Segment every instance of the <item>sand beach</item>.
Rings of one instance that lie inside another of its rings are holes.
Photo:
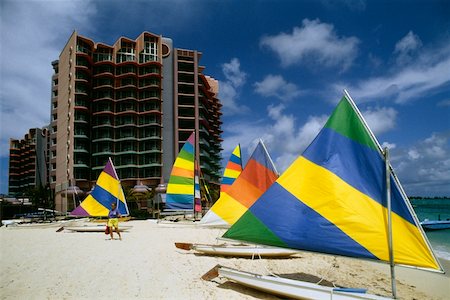
[[[0,299],[279,299],[276,297],[262,293],[219,278],[209,282],[201,280],[201,276],[217,264],[252,272],[267,274],[272,273],[294,276],[299,273],[309,273],[342,286],[368,288],[369,292],[385,296],[390,296],[389,266],[383,264],[348,258],[302,252],[288,259],[266,259],[258,260],[205,256],[175,248],[174,242],[214,243],[224,230],[175,225],[160,225],[149,221],[130,221],[125,224],[133,226],[131,230],[122,234],[123,240],[108,240],[109,236],[102,233],[75,233],[67,231],[56,232],[57,228],[22,229],[0,228]],[[398,281],[397,285],[399,299],[447,299],[450,294],[450,261],[440,260],[448,274],[441,274],[401,267],[396,268]]]

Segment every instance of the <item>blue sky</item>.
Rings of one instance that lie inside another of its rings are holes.
[[[73,30],[98,42],[112,44],[121,36],[135,38],[144,30],[172,38],[176,47],[203,51],[201,63],[206,67],[205,73],[220,81],[220,98],[224,105],[223,125],[224,153],[225,159],[237,143],[242,145],[244,159],[248,158],[258,138],[264,140],[279,170],[284,170],[305,148],[319,131],[341,97],[343,88],[348,90],[381,143],[390,147],[393,166],[408,195],[450,195],[450,1],[374,1],[352,0],[292,1],[184,1],[180,0],[152,1],[32,1],[2,0],[1,4],[0,51],[1,68],[0,89],[0,193],[7,193],[8,138],[22,138],[30,127],[42,127],[50,121],[50,107],[51,61],[56,59]]]

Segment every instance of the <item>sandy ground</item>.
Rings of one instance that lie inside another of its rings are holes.
[[[268,259],[258,260],[204,256],[174,248],[174,242],[214,243],[225,230],[177,226],[158,225],[149,221],[133,221],[125,223],[134,227],[128,232],[123,233],[123,240],[107,240],[108,236],[101,233],[75,233],[64,231],[57,233],[56,228],[34,229],[18,229],[0,228],[0,299],[7,299],[267,299],[279,299],[273,296],[262,293],[219,278],[209,282],[201,280],[201,276],[217,264],[252,272],[284,274],[307,273],[326,279],[342,286],[368,288],[370,292],[386,296],[390,295],[389,267],[384,264],[339,257],[301,252],[289,259]],[[397,267],[397,284],[399,299],[449,299],[450,291],[450,262],[440,260],[448,271],[446,275],[406,268]]]

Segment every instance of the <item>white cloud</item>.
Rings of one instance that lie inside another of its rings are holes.
[[[351,66],[358,53],[358,46],[359,40],[355,37],[341,37],[337,35],[332,24],[322,23],[318,19],[314,20],[304,19],[301,27],[294,27],[292,33],[283,33],[273,36],[266,36],[262,38],[260,44],[274,51],[278,56],[283,66],[289,66],[302,63],[313,66],[321,65],[325,67],[337,67],[344,71]]]
[[[223,105],[224,113],[230,113],[239,114],[244,113],[248,111],[248,107],[238,104],[239,90],[246,82],[247,74],[240,69],[240,63],[238,58],[234,58],[228,63],[222,64],[222,71],[226,79],[225,81],[219,81],[219,97]]]
[[[396,110],[392,108],[383,107],[374,109],[369,107],[366,111],[362,112],[362,116],[363,115],[370,128],[374,133],[376,135],[380,134],[394,128],[397,114]]]
[[[450,192],[450,132],[442,132],[440,133],[434,133],[429,137],[424,140],[419,141],[407,148],[403,147],[399,147],[393,150],[391,160],[396,172],[404,187],[408,195],[431,196],[448,196]]]
[[[95,6],[89,1],[59,1],[55,2],[33,1],[6,1],[2,3],[1,36],[2,53],[1,59],[0,106],[0,126],[1,130],[0,151],[0,156],[7,156],[9,148],[9,138],[21,138],[33,127],[43,127],[49,123],[50,115],[50,94],[52,69],[51,62],[57,59],[61,50],[75,28],[88,31],[90,27],[90,19],[95,12]]]
[[[270,105],[267,109],[269,118],[272,121],[262,120],[255,122],[244,122],[228,123],[224,128],[225,132],[230,133],[225,139],[223,146],[225,153],[229,153],[239,142],[243,148],[248,149],[247,155],[251,154],[257,141],[261,138],[265,143],[269,152],[272,157],[279,172],[283,172],[304,150],[316,136],[327,120],[329,116],[310,116],[304,125],[298,125],[296,118],[292,115],[285,113],[286,108],[283,103],[276,105]],[[252,130],[242,130],[242,128],[249,128]]]
[[[229,81],[235,87],[239,87],[243,85],[246,81],[247,74],[240,69],[240,63],[239,59],[235,58],[234,58],[228,63],[224,63],[222,66],[222,70],[228,82]]]
[[[398,65],[399,64],[409,63],[412,59],[417,50],[422,46],[422,43],[418,35],[415,34],[411,31],[409,31],[408,34],[399,41],[396,43],[394,52],[397,56],[396,60],[397,60]]]
[[[382,145],[381,145],[383,149],[387,147],[390,151],[391,150],[396,148],[396,144],[387,142],[383,142]]]
[[[421,156],[419,152],[418,153],[417,149],[411,149],[406,153],[408,154],[408,158],[412,160],[416,160],[420,158]]]
[[[260,82],[257,82],[254,84],[255,92],[265,97],[274,97],[278,98],[283,101],[289,100],[294,98],[300,95],[300,91],[298,87],[294,84],[286,81],[281,75],[275,75],[269,74]]]
[[[347,82],[342,82],[333,85],[334,92],[340,92],[344,88],[348,89],[355,98],[360,102],[364,102],[380,100],[391,100],[397,103],[406,103],[417,99],[423,96],[443,89],[447,89],[450,82],[450,44],[450,40],[442,42],[442,45],[419,52],[411,64],[395,65],[386,75],[373,77],[360,81],[355,84],[351,84]]]

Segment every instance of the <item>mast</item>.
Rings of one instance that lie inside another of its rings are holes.
[[[279,176],[280,174],[276,168],[274,163],[273,162],[273,161],[263,141],[261,140],[263,139],[259,139],[259,141],[263,147],[270,162],[276,174]]]
[[[389,154],[388,147],[385,147],[384,150],[385,163],[386,187],[386,197],[388,213],[387,219],[388,225],[388,238],[389,256],[390,264],[391,282],[392,294],[394,299],[397,299],[396,290],[395,269],[393,249],[392,221],[391,210],[391,194],[390,177]]]

